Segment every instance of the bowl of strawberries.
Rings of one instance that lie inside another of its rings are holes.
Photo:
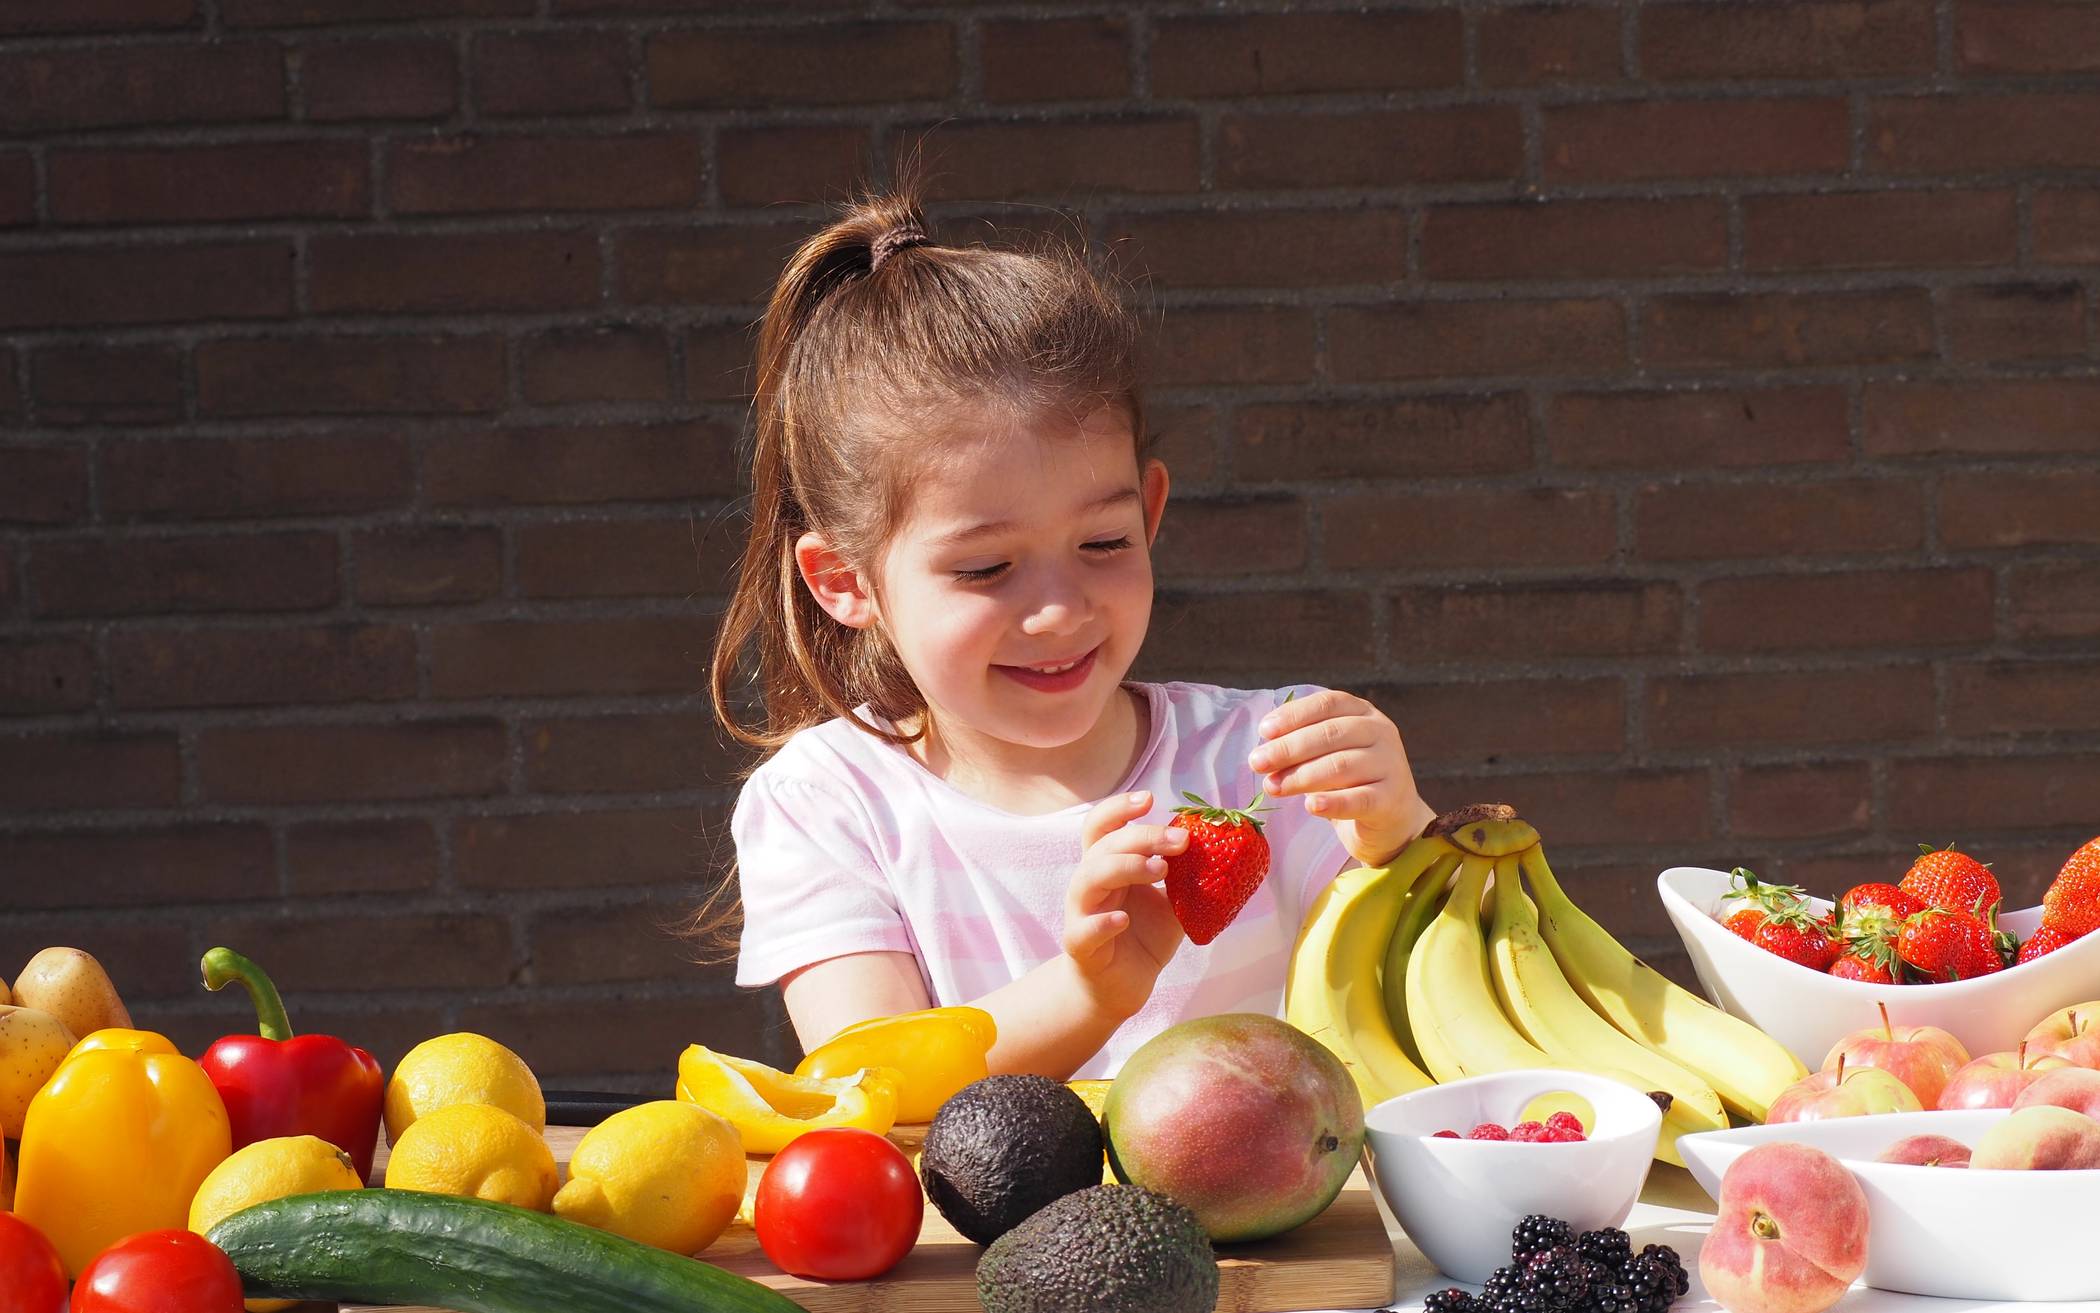
[[[2100,837],[2071,853],[2039,906],[2006,913],[1996,879],[1982,862],[1955,850],[1926,850],[1895,882],[1859,884],[1832,901],[1796,887],[1763,881],[1745,869],[1670,868],[1658,877],[1659,894],[1704,989],[1714,1002],[1778,1039],[1813,1071],[1848,1033],[1880,1022],[1882,1005],[1895,1025],[1939,1027],[1952,1033],[1972,1055],[2013,1049],[2040,1017],[2095,996],[2100,970],[2100,862]]]

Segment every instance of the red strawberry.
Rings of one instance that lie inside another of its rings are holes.
[[[1969,979],[2003,970],[2005,963],[1998,943],[1998,933],[1982,918],[1933,906],[1905,920],[1898,939],[1898,950],[1902,960],[1924,980],[1943,982]]]
[[[1837,977],[1881,984],[1903,983],[1903,970],[1897,942],[1902,922],[1875,904],[1862,904],[1863,910],[1846,922],[1843,953],[1829,969],[1829,974]]]
[[[1999,884],[1986,865],[1951,848],[1938,851],[1921,844],[1921,854],[1899,882],[1899,888],[1931,906],[1981,917],[1996,910],[2003,900]]]
[[[1754,941],[1757,929],[1764,921],[1767,914],[1761,907],[1743,907],[1729,914],[1723,923],[1726,928],[1743,939]]]
[[[2076,936],[2069,935],[2045,924],[2019,948],[2014,965],[2024,964],[2053,951],[2072,941]]]
[[[1269,868],[1270,850],[1255,812],[1263,798],[1260,793],[1243,809],[1217,808],[1191,793],[1183,792],[1193,805],[1176,808],[1168,825],[1188,830],[1189,838],[1183,853],[1167,856],[1166,892],[1176,915],[1193,943],[1208,944],[1232,922],[1263,880]]]
[[[1857,885],[1845,893],[1839,901],[1840,918],[1849,924],[1863,909],[1876,908],[1899,920],[1923,909],[1927,905],[1921,898],[1885,881]]]
[[[1841,945],[1834,922],[1827,917],[1817,917],[1805,904],[1796,908],[1768,913],[1751,940],[1754,944],[1788,960],[1817,971],[1827,971],[1839,956]]]
[[[1828,974],[1838,978],[1849,979],[1874,984],[1894,984],[1898,982],[1890,967],[1866,956],[1848,951],[1839,957],[1829,969]]]
[[[2100,926],[2100,838],[2095,838],[2076,850],[2066,861],[2044,896],[2043,927],[2061,932],[2068,939],[2078,938]]]

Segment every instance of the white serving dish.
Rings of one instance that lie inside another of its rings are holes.
[[[1892,1025],[1933,1025],[1953,1033],[1973,1056],[2015,1049],[2030,1029],[2058,1009],[2100,998],[2100,934],[2086,936],[2035,961],[1973,980],[1919,985],[1878,985],[1829,976],[1792,963],[1746,941],[1715,919],[1731,884],[1728,872],[1675,866],[1658,877],[1659,897],[1682,939],[1701,984],[1714,1002],[1779,1040],[1812,1070],[1818,1069],[1833,1046],[1848,1033],[1880,1024],[1879,1004],[1886,1004]],[[2039,926],[2041,907],[2000,914],[1999,924],[2024,941]],[[1829,910],[1828,900],[1811,899],[1819,910]]]
[[[1366,1155],[1372,1180],[1404,1232],[1441,1272],[1459,1281],[1479,1284],[1510,1259],[1510,1232],[1522,1217],[1535,1213],[1563,1218],[1579,1231],[1619,1225],[1629,1214],[1647,1177],[1661,1125],[1661,1113],[1647,1096],[1619,1082],[1589,1074],[1547,1068],[1479,1076],[1419,1090],[1378,1103],[1366,1113]],[[1590,1101],[1598,1123],[1585,1141],[1553,1144],[1433,1138],[1438,1129],[1465,1132],[1484,1121],[1510,1126],[1533,1096],[1557,1090],[1574,1091]]]
[[[2038,1171],[1954,1169],[1874,1162],[1876,1156],[1897,1140],[1916,1134],[1941,1134],[1974,1146],[1987,1128],[2008,1114],[2001,1109],[1885,1114],[1731,1129],[1682,1136],[1677,1143],[1694,1178],[1717,1198],[1722,1174],[1735,1158],[1755,1145],[1779,1141],[1805,1142],[1838,1157],[1859,1181],[1870,1208],[1865,1284],[1881,1290],[1951,1298],[2022,1301],[2100,1300],[2100,1265],[2093,1252],[2094,1217],[2100,1216],[2100,1170]]]

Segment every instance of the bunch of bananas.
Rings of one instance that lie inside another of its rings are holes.
[[[1728,1112],[1761,1123],[1773,1098],[1807,1072],[1788,1050],[1763,1032],[1672,983],[1637,958],[1567,897],[1547,863],[1536,831],[1505,806],[1482,805],[1447,814],[1384,867],[1354,869],[1338,875],[1315,902],[1293,952],[1286,995],[1286,1019],[1333,1051],[1355,1077],[1366,1106],[1438,1082],[1505,1070],[1549,1068],[1590,1072],[1669,1098],[1656,1156],[1682,1165],[1674,1143],[1681,1134],[1725,1128]]]

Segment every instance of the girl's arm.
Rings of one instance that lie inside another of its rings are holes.
[[[924,1009],[931,1006],[915,957],[907,952],[873,951],[848,954],[814,963],[785,975],[781,983],[783,1000],[804,1052],[811,1051],[846,1027],[861,1021]]]

